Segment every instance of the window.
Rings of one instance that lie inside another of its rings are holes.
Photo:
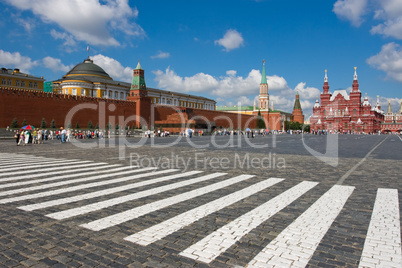
[[[22,81],[21,83],[21,87],[25,87],[26,86],[25,81]]]
[[[37,90],[38,86],[37,82],[34,82],[34,88],[36,88]]]
[[[115,91],[114,98],[117,99],[118,97],[118,93],[119,92]]]
[[[20,80],[16,80],[16,86],[19,87],[20,85]]]
[[[11,79],[9,79],[8,78],[7,83],[10,87],[12,84],[12,83]]]
[[[120,95],[120,99],[124,99],[124,93],[121,92]]]
[[[112,98],[112,91],[108,91],[108,97],[111,98]]]
[[[81,89],[81,96],[86,96],[85,91],[85,89]]]
[[[30,80],[29,84],[29,88],[32,88],[33,86],[33,84]]]
[[[356,115],[357,114],[357,110],[355,109],[353,109],[353,115]]]
[[[77,90],[78,89],[74,88],[72,90],[72,95],[77,95]]]
[[[6,79],[4,77],[2,80],[2,85],[6,85]]]

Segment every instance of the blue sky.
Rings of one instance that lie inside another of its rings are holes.
[[[198,95],[215,99],[219,105],[252,105],[258,93],[261,76],[262,60],[265,58],[270,97],[276,109],[291,111],[294,103],[294,95],[299,92],[304,113],[308,115],[312,113],[312,107],[323,86],[324,70],[328,69],[330,91],[341,89],[350,90],[356,65],[361,92],[367,93],[373,106],[378,94],[384,110],[390,98],[394,112],[398,110],[402,93],[402,0],[258,0],[192,0],[177,0],[173,1],[151,0],[142,1],[112,0],[0,0],[0,32],[0,67],[17,68],[36,76],[43,76],[48,81],[59,79],[74,66],[87,58],[87,45],[90,44],[90,57],[116,80],[131,82],[132,71],[139,59],[145,72],[147,86]]]

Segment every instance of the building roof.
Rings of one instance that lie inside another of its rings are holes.
[[[14,69],[1,68],[0,75],[12,77],[18,77],[22,79],[22,78],[29,79],[39,80],[43,81],[46,80],[42,77],[38,77],[28,74],[20,72],[20,70],[16,68]]]
[[[253,111],[254,109],[254,107],[252,106],[220,106],[215,108],[217,109],[215,110],[220,111]]]
[[[215,100],[199,96],[194,95],[186,94],[183,93],[170,91],[158,89],[147,87],[147,91],[150,92],[162,94],[174,95],[183,97],[188,98],[194,98],[215,102]]]
[[[263,66],[262,73],[261,84],[267,84],[266,76],[265,65],[265,60],[263,60]]]
[[[93,62],[90,58],[86,58],[83,62],[78,64],[66,74],[63,78],[65,78],[73,76],[75,77],[80,76],[95,76],[100,77],[103,79],[109,80],[113,80],[101,67],[93,63]]]
[[[335,90],[333,94],[330,99],[330,101],[333,101],[336,97],[336,96],[340,94],[341,95],[343,96],[345,100],[350,100],[350,98],[346,90]]]

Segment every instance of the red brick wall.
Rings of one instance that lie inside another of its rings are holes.
[[[14,118],[18,118],[18,123],[20,127],[24,119],[30,124],[39,128],[43,117],[49,126],[53,118],[57,127],[65,126],[65,121],[68,114],[73,109],[79,109],[72,117],[71,125],[73,129],[78,121],[80,128],[86,128],[91,120],[94,127],[98,124],[102,127],[101,119],[105,125],[109,122],[113,125],[119,124],[119,116],[123,116],[122,121],[135,114],[136,106],[135,102],[113,100],[109,100],[87,97],[65,95],[14,89],[0,88],[0,127],[5,127],[10,126]],[[129,122],[129,126],[134,125],[134,122]]]

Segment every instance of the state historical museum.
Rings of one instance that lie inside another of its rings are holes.
[[[354,78],[352,86],[352,90],[349,95],[346,90],[337,90],[332,93],[329,92],[329,86],[328,82],[327,71],[325,73],[323,92],[320,96],[321,106],[317,99],[313,109],[313,114],[310,119],[311,127],[311,131],[318,131],[325,130],[331,133],[378,133],[381,129],[381,124],[384,120],[384,114],[379,103],[378,95],[376,104],[373,108],[368,100],[367,94],[362,102],[361,90],[360,92],[355,66]]]

